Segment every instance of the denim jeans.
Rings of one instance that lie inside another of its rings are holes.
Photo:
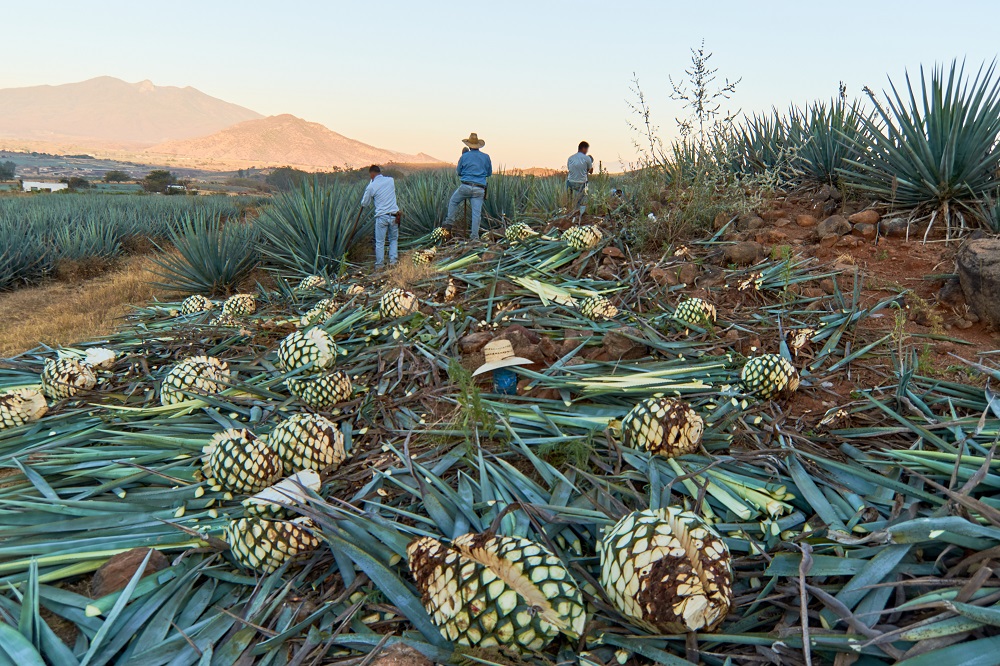
[[[571,208],[576,208],[578,205],[581,216],[585,213],[587,201],[587,183],[576,183],[568,180],[566,183],[571,200]]]
[[[459,206],[465,201],[471,201],[472,215],[470,237],[474,240],[478,239],[483,205],[486,189],[462,184],[454,192],[449,202],[448,214],[444,225],[449,228],[453,226]]]
[[[393,265],[397,263],[398,257],[398,236],[399,230],[393,215],[383,215],[375,218],[375,268],[379,269],[383,266],[385,250],[385,244],[387,236],[389,241],[389,263]]]

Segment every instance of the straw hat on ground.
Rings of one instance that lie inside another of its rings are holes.
[[[477,134],[473,131],[467,139],[464,139],[461,141],[471,149],[479,149],[485,146],[485,141],[480,139]]]
[[[529,359],[515,356],[512,344],[507,340],[493,340],[483,348],[486,362],[472,373],[473,377],[490,371],[505,367],[523,365],[528,365],[534,363]]]

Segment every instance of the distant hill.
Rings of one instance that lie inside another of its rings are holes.
[[[132,145],[147,146],[167,141],[203,136],[244,121],[262,118],[260,113],[210,96],[190,87],[157,86],[148,80],[137,83],[130,83],[107,76],[69,84],[0,89],[0,137],[55,143],[106,144],[122,147]]]
[[[310,122],[288,114],[283,114],[243,122],[210,135],[192,139],[166,142],[149,148],[145,153],[151,158],[158,156],[171,156],[189,158],[191,162],[202,165],[215,164],[221,167],[252,164],[260,167],[289,165],[309,170],[334,167],[358,167],[374,163],[381,164],[390,163],[427,164],[440,163],[436,159],[423,153],[412,155],[375,147],[343,136],[318,123]]]

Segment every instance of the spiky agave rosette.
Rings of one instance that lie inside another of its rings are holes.
[[[0,394],[0,429],[22,426],[42,418],[48,412],[48,405],[42,392],[36,388],[23,388]]]
[[[598,547],[601,564],[600,583],[615,607],[636,624],[654,632],[671,634],[692,631],[712,631],[724,620],[732,604],[732,566],[730,553],[722,538],[695,514],[676,507],[638,511],[626,515],[606,531]]]
[[[215,307],[215,304],[207,298],[201,295],[193,295],[186,298],[181,302],[181,306],[179,311],[179,315],[190,315],[211,310]]]
[[[649,398],[639,403],[623,418],[621,426],[623,441],[626,446],[644,449],[656,454],[672,457],[697,452],[704,428],[704,421],[690,405],[681,401],[667,398]]]
[[[278,456],[249,430],[233,428],[215,434],[203,450],[203,474],[209,482],[231,492],[244,494],[258,492],[280,480],[283,469],[282,463]]]
[[[282,462],[285,474],[290,474],[306,469],[321,471],[329,467],[338,465],[346,459],[344,436],[336,424],[320,415],[300,413],[286,419],[273,428],[267,438],[267,444],[277,455]]]
[[[353,385],[350,377],[342,371],[334,371],[321,374],[301,377],[291,377],[286,380],[286,384],[290,392],[309,407],[316,410],[327,410],[349,399],[353,390]]]
[[[408,562],[426,610],[445,637],[458,644],[479,647],[511,647],[526,653],[542,649],[561,632],[573,638],[580,637],[586,624],[586,612],[581,593],[560,560],[544,547],[527,539],[485,534],[461,535],[449,546],[431,537],[418,538],[407,547]]]
[[[225,529],[225,539],[235,560],[243,568],[266,574],[276,570],[286,562],[298,556],[316,550],[321,542],[314,532],[316,528],[310,519],[303,517],[292,520],[270,520],[255,516],[233,520]]]
[[[54,400],[59,400],[72,397],[83,391],[91,390],[97,385],[97,379],[92,368],[88,365],[76,359],[68,357],[46,361],[41,376],[41,381],[43,393]]]
[[[595,295],[589,297],[582,301],[579,308],[582,315],[587,318],[596,321],[612,319],[619,314],[619,310],[607,297],[600,295]]]
[[[308,329],[295,331],[284,338],[279,344],[277,351],[277,361],[279,368],[286,372],[307,368],[311,372],[319,372],[334,365],[337,355],[337,348],[329,334],[321,328],[313,327]]]
[[[798,373],[794,366],[783,357],[773,354],[765,354],[748,359],[741,372],[741,381],[747,392],[763,399],[769,399],[797,391],[800,382]]]
[[[228,363],[217,358],[206,356],[195,356],[183,360],[172,367],[165,376],[161,384],[160,395],[161,404],[165,406],[176,404],[199,397],[219,394],[227,388],[232,379]]]

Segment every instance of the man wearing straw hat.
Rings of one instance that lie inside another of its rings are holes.
[[[461,183],[450,198],[447,217],[442,226],[450,231],[454,223],[459,206],[465,201],[469,201],[472,209],[470,236],[471,240],[478,240],[483,205],[487,189],[487,180],[492,174],[492,165],[489,155],[480,150],[485,146],[485,141],[479,139],[477,133],[471,133],[469,137],[461,141],[468,147],[468,152],[464,152],[458,161],[457,172]]]
[[[512,371],[507,369],[514,366],[527,365],[534,363],[529,359],[515,356],[512,343],[505,339],[499,339],[489,342],[483,349],[486,362],[472,373],[473,377],[492,371],[494,382],[494,392],[498,394],[515,395],[517,388],[517,377]]]

